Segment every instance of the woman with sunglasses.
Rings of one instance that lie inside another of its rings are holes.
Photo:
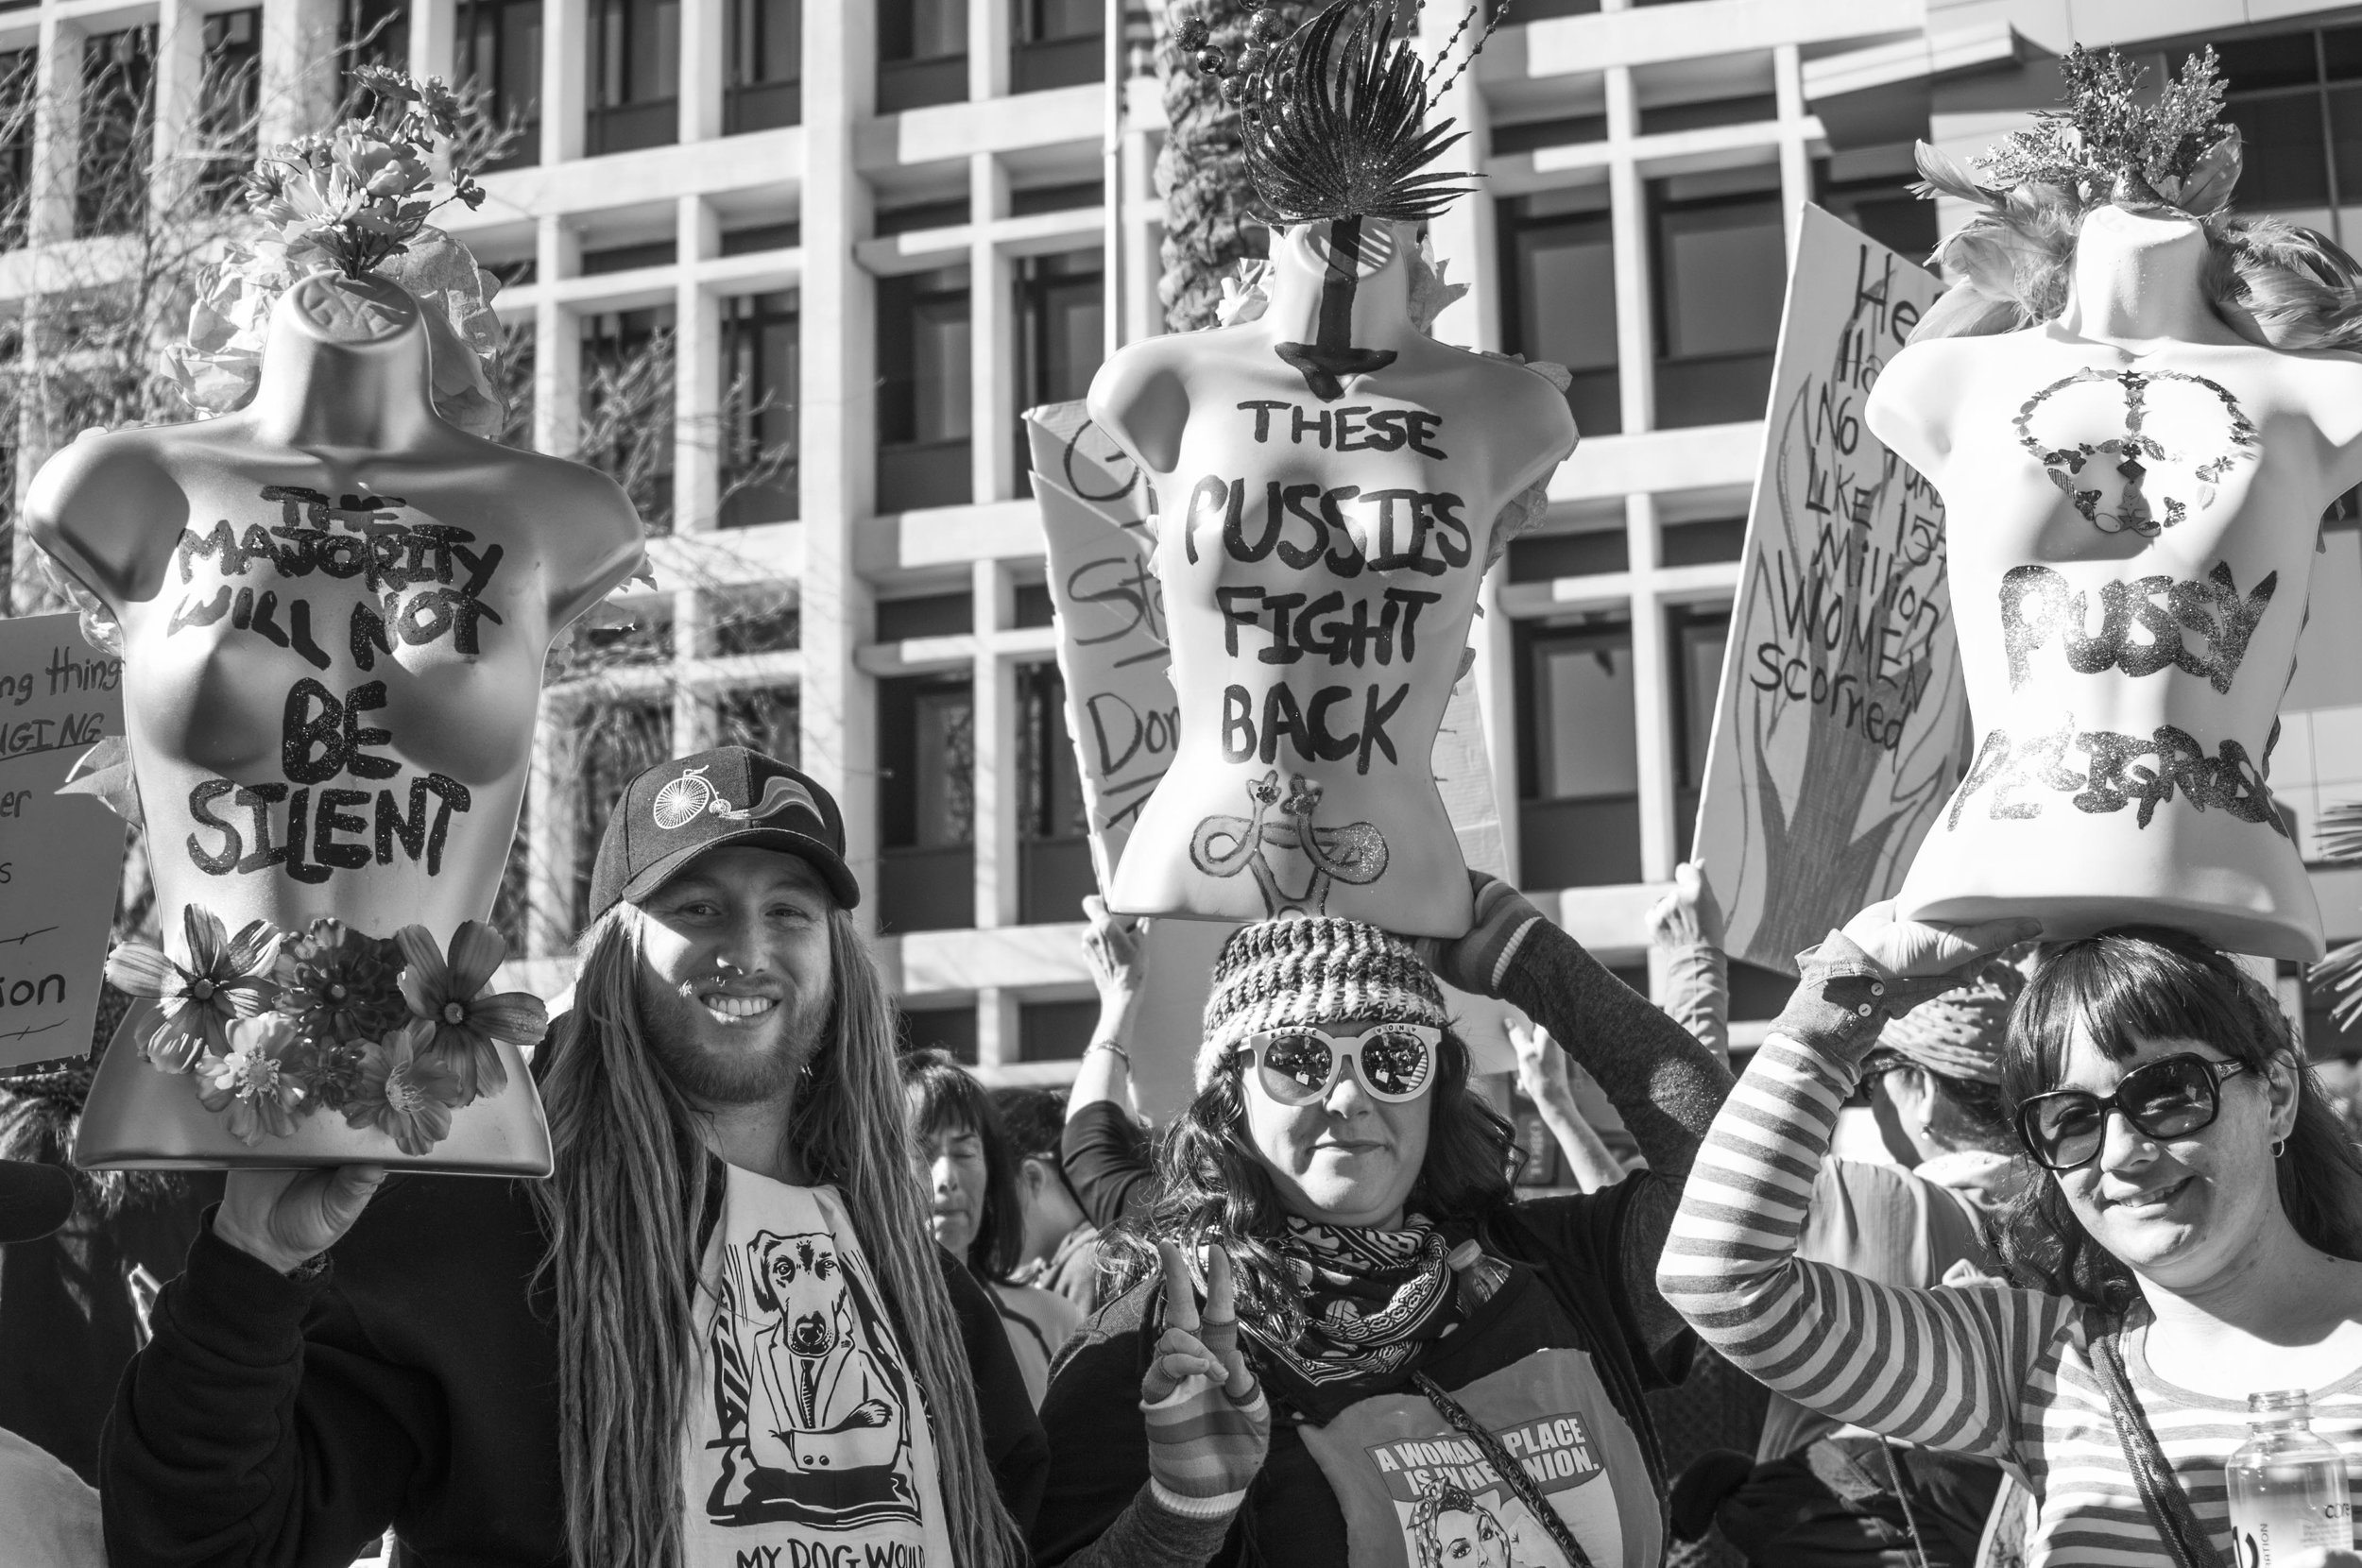
[[[1161,1143],[1158,1195],[1143,1219],[1108,1238],[1121,1291],[1068,1345],[1041,1414],[1053,1447],[1053,1477],[1035,1538],[1037,1561],[1090,1568],[1244,1563],[1415,1568],[1441,1525],[1490,1519],[1509,1559],[1525,1568],[1657,1568],[1663,1547],[1655,1446],[1641,1394],[1684,1373],[1692,1341],[1653,1287],[1653,1267],[1696,1147],[1730,1082],[1726,1068],[1504,884],[1479,877],[1471,935],[1420,950],[1366,924],[1321,917],[1245,927],[1226,943],[1213,975],[1192,1101]],[[1469,1053],[1447,1018],[1436,978],[1513,1001],[1557,1037],[1611,1096],[1652,1167],[1597,1194],[1516,1202],[1514,1133],[1471,1088]],[[1419,1510],[1452,1488],[1463,1501]]]
[[[2181,933],[2136,927],[2050,947],[2012,1012],[2001,1075],[2005,1099],[2035,1174],[2009,1216],[2001,1238],[2015,1287],[1895,1289],[1794,1255],[1805,1199],[1841,1103],[1885,1021],[1948,984],[1947,970],[2026,931],[1896,921],[1891,905],[1874,906],[1811,955],[1798,991],[1712,1130],[1660,1268],[1659,1286],[1711,1344],[1776,1390],[1823,1414],[1926,1447],[1990,1456],[2024,1474],[2037,1500],[2027,1561],[2190,1567],[2230,1560],[2224,1462],[2244,1440],[2250,1392],[2308,1389],[2314,1432],[2362,1457],[2362,1157],[2336,1125],[2270,996],[2231,959]],[[2362,1558],[2337,1552],[2334,1568],[2362,1568]]]

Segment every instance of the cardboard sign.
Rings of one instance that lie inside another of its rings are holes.
[[[1154,568],[1153,494],[1130,461],[1077,402],[1043,406],[1027,412],[1035,493],[1040,505],[1070,733],[1076,748],[1095,872],[1101,890],[1108,888],[1134,822],[1172,760],[1181,714],[1169,678],[1162,590]],[[1507,877],[1505,844],[1473,675],[1463,675],[1454,686],[1432,752],[1432,772],[1468,866]],[[1184,1078],[1195,1048],[1210,966],[1232,923],[1162,920],[1150,927],[1151,994],[1142,1004],[1142,1061],[1163,1054],[1154,1042],[1171,1034]],[[1506,1005],[1455,992],[1446,997],[1482,1071],[1507,1071],[1515,1062],[1505,1035]]]
[[[1965,760],[1965,687],[1956,648],[1943,544],[1944,508],[1935,490],[1870,435],[1862,412],[1879,371],[1944,287],[1939,280],[1818,208],[1806,206],[1788,294],[1766,431],[1697,822],[1694,849],[1727,913],[1731,956],[1795,974],[1794,956],[1867,904],[1894,894]]]
[[[60,794],[76,761],[99,741],[122,735],[121,661],[87,646],[73,613],[0,621],[0,1067],[86,1054],[92,1048],[110,930],[126,851],[126,825],[100,799],[87,793]]]

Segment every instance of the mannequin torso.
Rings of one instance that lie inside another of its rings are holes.
[[[1142,811],[1114,878],[1109,906],[1123,912],[1255,920],[1295,910],[1365,919],[1409,934],[1461,934],[1468,919],[1465,876],[1430,770],[1434,738],[1461,666],[1497,515],[1571,452],[1576,434],[1564,399],[1533,371],[1435,342],[1411,325],[1407,308],[1411,225],[1371,226],[1353,309],[1353,347],[1393,353],[1391,364],[1342,380],[1340,396],[1325,401],[1277,349],[1311,339],[1326,255],[1318,223],[1290,230],[1277,250],[1268,313],[1229,328],[1155,338],[1122,350],[1093,382],[1091,415],[1154,478],[1159,499],[1157,554],[1181,722],[1174,761]]]
[[[2251,344],[2216,317],[2199,286],[2207,243],[2197,226],[2104,208],[2089,215],[2079,241],[2074,300],[2061,320],[2017,332],[1915,343],[1891,362],[1869,403],[1871,428],[1943,494],[1955,618],[1977,738],[1969,773],[1920,850],[1900,898],[1904,914],[1958,921],[2035,913],[2054,939],[2143,919],[2179,926],[2234,951],[2318,958],[2321,925],[2300,857],[2272,806],[2264,775],[2296,652],[2321,511],[2362,477],[2362,360],[2349,354],[2281,352]]]
[[[416,302],[396,287],[314,276],[279,301],[257,397],[245,410],[206,423],[84,436],[53,457],[37,477],[26,506],[39,541],[114,611],[124,634],[126,724],[149,828],[163,930],[178,934],[183,905],[209,907],[232,929],[257,917],[289,929],[328,914],[380,936],[419,922],[445,941],[461,921],[485,917],[498,890],[524,791],[544,654],[555,634],[634,570],[642,554],[641,527],[623,492],[594,469],[472,438],[435,417],[428,401],[426,337]]]

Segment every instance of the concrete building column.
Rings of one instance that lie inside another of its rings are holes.
[[[1118,220],[1127,225],[1123,239],[1123,275],[1121,293],[1121,341],[1126,344],[1162,333],[1166,328],[1157,288],[1161,273],[1161,205],[1154,180],[1155,152],[1149,131],[1138,128],[1138,116],[1128,116],[1121,161],[1122,212]],[[1115,193],[1105,193],[1106,199],[1115,200]]]
[[[1651,308],[1651,248],[1645,182],[1627,147],[1638,130],[1638,115],[1631,68],[1617,65],[1602,73],[1610,144],[1623,144],[1610,162],[1609,177],[1621,422],[1623,434],[1639,434],[1654,429],[1654,336]]]
[[[708,0],[705,4],[691,3],[680,7],[678,106],[679,110],[678,139],[683,145],[715,139],[723,134],[726,77],[727,32],[730,8],[724,0]]]
[[[35,246],[69,241],[73,236],[76,195],[78,179],[78,141],[84,54],[88,34],[81,26],[62,21],[52,10],[43,14],[39,33],[32,180],[27,239]]]
[[[526,946],[528,956],[551,956],[566,952],[573,937],[573,902],[577,803],[569,783],[577,777],[576,717],[572,705],[544,694],[534,734],[526,806]]]
[[[977,993],[978,1059],[979,1066],[999,1066],[1021,1060],[1021,1004],[1019,993],[1012,989],[986,987]]]
[[[438,77],[453,84],[456,75],[456,0],[409,0],[408,69],[413,78],[422,82],[430,77]]]
[[[1020,870],[1018,743],[1016,662],[999,651],[1000,637],[1014,622],[1014,586],[1008,571],[998,561],[987,559],[972,563],[971,576],[978,651],[972,664],[973,825],[975,926],[984,929],[1018,924],[1020,916]]]
[[[334,113],[340,82],[337,0],[264,0],[260,64],[260,144],[267,147],[327,127]]]
[[[1813,179],[1809,149],[1808,112],[1802,90],[1800,51],[1792,43],[1774,46],[1773,57],[1781,179],[1787,249],[1792,266],[1805,205],[1813,199]]]
[[[161,217],[181,207],[203,166],[197,153],[204,148],[201,98],[204,91],[204,17],[194,0],[159,0],[154,64],[153,171],[149,191],[150,210]]]
[[[803,766],[837,794],[846,818],[848,866],[865,887],[874,890],[878,846],[875,683],[855,665],[855,650],[872,637],[872,593],[856,566],[855,534],[874,514],[876,461],[876,291],[873,278],[854,261],[854,244],[869,233],[872,194],[855,168],[853,131],[875,110],[876,13],[867,5],[807,5],[804,9],[804,132],[808,162],[802,185],[803,298],[829,307],[806,310],[801,324],[799,502],[804,548],[801,621],[803,665],[800,720]],[[860,915],[874,929],[875,897],[864,900]]]
[[[588,0],[542,0],[542,55],[539,102],[541,142],[539,162],[544,167],[582,158],[585,145],[589,60]]]
[[[676,253],[683,269],[676,284],[674,495],[675,532],[691,536],[709,534],[719,524],[720,471],[727,437],[722,399],[722,302],[718,295],[696,282],[693,266],[719,254],[719,220],[710,204],[698,196],[679,197],[676,214]],[[693,575],[673,585],[674,659],[684,663],[711,654],[706,630],[710,610],[702,582]],[[672,732],[676,755],[712,745],[717,726],[713,698],[680,679],[674,687]]]
[[[1670,682],[1676,677],[1669,649],[1664,605],[1654,578],[1660,563],[1658,515],[1653,494],[1637,494],[1625,497],[1627,546],[1635,587],[1631,603],[1641,878],[1648,882],[1669,880],[1676,860],[1674,730]]]
[[[985,151],[969,157],[969,179],[972,241],[969,248],[971,499],[980,503],[1007,500],[1016,496],[1016,432],[1018,403],[1015,285],[1016,263],[991,240],[992,225],[1009,214],[1009,180],[1005,167],[996,155]]]
[[[579,399],[580,334],[576,315],[545,293],[536,309],[536,340],[533,441],[536,451],[570,458],[579,447],[581,433]],[[550,214],[538,221],[536,277],[546,284],[575,276],[579,268],[580,238],[561,217]]]

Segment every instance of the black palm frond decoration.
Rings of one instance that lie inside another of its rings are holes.
[[[2351,1029],[2362,1014],[2362,942],[2351,942],[2337,947],[2311,968],[2309,979],[2315,985],[2325,985],[2334,993],[2333,1016],[2340,1029]],[[2335,862],[2362,861],[2362,802],[2349,802],[2324,808],[2316,828],[2317,854],[2323,860]]]
[[[1282,221],[1290,224],[1353,217],[1411,221],[1431,218],[1470,189],[1471,173],[1429,171],[1427,166],[1463,137],[1449,119],[1429,127],[1429,70],[1410,40],[1396,37],[1391,0],[1336,0],[1275,47],[1245,77],[1241,96],[1245,162],[1258,191]]]

